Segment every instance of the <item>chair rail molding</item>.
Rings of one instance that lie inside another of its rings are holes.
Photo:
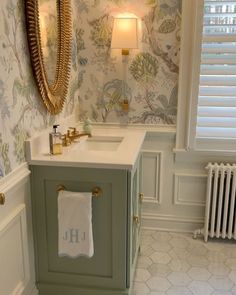
[[[10,197],[18,188],[28,181],[28,177],[30,174],[31,173],[28,167],[27,163],[24,163],[20,165],[15,169],[7,175],[0,179],[0,191]]]

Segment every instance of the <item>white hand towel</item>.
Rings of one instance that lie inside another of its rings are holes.
[[[68,256],[74,258],[79,256],[83,256],[92,257],[94,253],[93,237],[92,228],[92,193],[80,192],[60,191],[58,195],[58,248],[59,256]]]

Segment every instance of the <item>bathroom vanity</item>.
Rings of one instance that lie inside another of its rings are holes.
[[[142,196],[139,177],[140,173],[140,149],[144,139],[145,133],[141,131],[113,130],[95,130],[91,139],[85,138],[65,149],[63,155],[55,156],[50,156],[46,150],[40,146],[38,138],[27,141],[27,148],[28,159],[32,173],[32,196],[36,265],[36,280],[40,295],[73,295],[77,294],[88,295],[112,295],[131,294],[132,282],[139,247],[140,219]],[[95,187],[101,188],[101,195],[92,199],[92,220],[94,244],[94,256],[90,258],[83,257],[73,258],[58,256],[58,232],[57,205],[58,189],[62,185],[66,190],[77,192],[89,192]]]

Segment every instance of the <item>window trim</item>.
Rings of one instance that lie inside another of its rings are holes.
[[[178,102],[176,134],[176,141],[175,152],[191,151],[196,152],[214,152],[235,154],[236,150],[232,150],[232,144],[236,145],[236,141],[233,139],[228,141],[224,148],[222,144],[223,140],[217,139],[216,141],[208,139],[201,140],[201,145],[196,138],[196,132],[197,110],[200,73],[201,55],[202,31],[202,22],[204,11],[204,0],[182,0],[182,13],[181,36],[180,64],[179,81]],[[215,144],[219,144],[218,149],[211,149]]]
[[[191,84],[193,80],[194,75],[193,66],[193,57],[196,51],[196,42],[197,41],[193,42],[197,27],[196,25],[197,21],[197,14],[199,10],[200,6],[204,5],[204,0],[182,0],[182,11],[181,34],[180,64],[179,79],[178,99],[177,118],[177,124],[176,145],[175,150],[190,150],[189,139],[189,132],[191,125],[192,127],[193,122],[189,123],[192,115],[191,107],[192,103],[192,89]],[[199,66],[198,74],[200,69],[200,64]]]
[[[196,150],[196,129],[197,117],[198,95],[199,91],[200,73],[201,58],[202,36],[202,28],[203,18],[204,4],[204,0],[196,1],[195,8],[195,14],[193,19],[194,27],[194,31],[192,37],[192,43],[193,45],[192,50],[193,54],[192,57],[191,70],[190,68],[191,75],[190,86],[191,90],[190,94],[189,113],[190,115],[188,123],[188,140],[187,144],[189,150]]]

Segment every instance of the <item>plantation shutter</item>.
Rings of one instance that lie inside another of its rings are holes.
[[[214,0],[204,0],[203,32],[202,43],[201,63],[200,70],[200,81],[198,97],[196,136],[196,142],[206,139],[209,141],[218,139],[222,140],[236,140],[236,1]],[[236,146],[233,147],[236,151]]]

